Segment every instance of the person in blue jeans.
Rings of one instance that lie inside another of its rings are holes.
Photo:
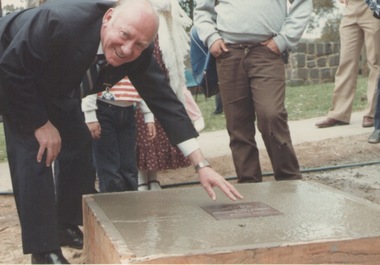
[[[380,143],[380,80],[378,80],[376,96],[375,100],[376,100],[375,114],[374,117],[374,129],[373,133],[369,136],[368,141],[368,143],[374,143],[372,144]],[[380,19],[380,1],[378,0],[365,0],[367,4],[372,11],[374,11],[374,14],[373,14],[375,18]]]
[[[374,119],[374,129],[373,133],[369,136],[368,141],[368,143],[374,143],[372,144],[380,143],[380,79],[378,82],[376,98],[375,97],[376,103]]]
[[[220,93],[219,93],[215,95],[215,109],[214,114],[219,114],[223,113],[223,109],[221,97]]]

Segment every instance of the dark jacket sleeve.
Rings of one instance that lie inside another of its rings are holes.
[[[182,103],[178,99],[169,84],[168,80],[151,53],[152,45],[138,60],[128,76],[140,95],[145,101],[150,109],[163,127],[171,143],[175,145],[189,139],[198,137],[199,134],[196,131]]]
[[[6,33],[10,35],[10,42],[6,49],[2,52],[0,60],[0,77],[3,93],[6,100],[7,108],[7,113],[16,124],[23,130],[28,131],[32,131],[40,127],[47,122],[48,117],[44,100],[45,94],[40,90],[39,74],[46,71],[45,69],[49,59],[49,52],[55,43],[51,40],[55,38],[56,26],[49,22],[49,16],[48,12],[35,9],[20,14],[12,23]]]
[[[105,2],[81,0],[67,0],[63,1],[49,1],[40,7],[10,14],[0,20],[0,32],[1,36],[0,53],[0,110],[5,112],[22,131],[33,131],[46,123],[51,112],[49,107],[55,105],[64,109],[71,108],[63,102],[72,101],[71,97],[79,87],[84,74],[95,56],[100,40],[100,29],[103,16],[107,9],[113,5],[113,1]]]

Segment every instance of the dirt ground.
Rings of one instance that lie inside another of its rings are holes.
[[[352,194],[376,203],[380,204],[380,144],[375,145],[367,143],[368,133],[362,135],[324,140],[319,142],[313,142],[296,145],[295,149],[299,159],[300,165],[303,170],[303,177],[305,181],[316,181],[321,183]],[[0,196],[0,263],[7,264],[21,264],[30,263],[30,255],[23,255],[21,248],[21,239],[20,228],[14,202],[13,196]],[[182,169],[165,171],[161,173],[159,178],[164,188],[176,188],[176,184],[180,183],[184,186],[193,185],[197,183],[197,177],[192,167]],[[234,170],[230,155],[216,158],[209,159],[214,169],[222,175],[231,180],[232,183],[236,183]],[[75,250],[68,248],[63,248],[64,254],[71,263],[81,264],[86,262],[86,258],[82,251]],[[264,181],[274,181],[270,174],[272,170],[268,157],[264,149],[260,155],[260,159],[263,171],[267,176]]]

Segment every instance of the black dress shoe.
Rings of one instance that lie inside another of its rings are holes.
[[[368,143],[380,143],[380,129],[375,129],[373,133],[372,133],[368,139]]]
[[[77,249],[83,249],[83,234],[81,230],[80,230],[78,226],[73,225],[71,226],[67,226],[63,228],[60,228],[59,234],[60,240],[60,245],[62,246],[66,246],[71,247]]]
[[[65,258],[62,254],[61,250],[57,250],[57,251],[41,253],[36,253],[32,254],[31,259],[31,263],[34,264],[70,264]]]

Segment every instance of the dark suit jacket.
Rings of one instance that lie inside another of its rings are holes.
[[[56,0],[48,2],[37,8],[26,10],[5,16],[0,21],[0,110],[7,115],[21,127],[25,130],[33,130],[45,124],[49,118],[48,113],[49,105],[53,104],[67,108],[71,107],[67,103],[75,90],[79,89],[80,84],[85,73],[95,57],[100,41],[100,31],[103,15],[115,3],[110,1],[78,0],[70,0],[60,1]],[[173,145],[198,136],[183,106],[178,100],[169,85],[168,81],[152,55],[153,44],[136,60],[118,67],[110,67],[100,76],[93,92],[104,90],[104,84],[112,85],[127,75],[164,128]]]

